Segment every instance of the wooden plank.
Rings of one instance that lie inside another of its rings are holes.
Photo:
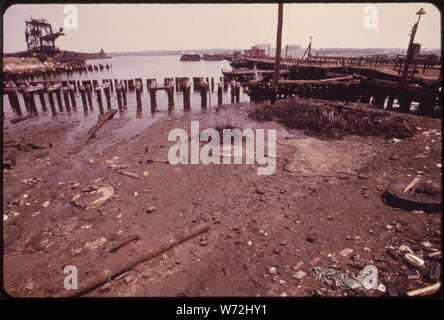
[[[112,118],[117,111],[118,110],[110,110],[102,116],[99,119],[96,125],[93,126],[89,131],[86,138],[85,144],[90,140],[99,129],[103,126],[106,121]]]
[[[423,296],[432,294],[438,291],[440,287],[440,283],[439,282],[433,285],[423,288],[407,292],[407,295],[410,296]]]

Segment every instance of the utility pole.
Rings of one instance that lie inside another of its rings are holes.
[[[274,71],[272,87],[273,91],[273,96],[272,103],[274,103],[278,88],[279,72],[280,68],[281,52],[282,28],[283,14],[283,3],[279,3],[278,6],[278,21],[277,30],[276,51],[275,66]]]
[[[411,62],[413,53],[412,51],[413,43],[417,29],[421,16],[425,14],[425,12],[422,7],[416,14],[417,16],[418,14],[418,20],[413,26],[409,43],[405,59],[402,79],[404,80],[407,78],[409,66]]]

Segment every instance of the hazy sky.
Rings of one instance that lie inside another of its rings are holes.
[[[107,52],[157,50],[222,48],[245,49],[255,44],[270,43],[274,47],[276,42],[277,4],[78,4],[78,30],[64,30],[66,36],[58,38],[56,45],[62,49],[86,52],[97,52],[102,48]],[[305,48],[313,35],[313,48],[351,47],[358,48],[407,48],[411,27],[417,19],[416,12],[423,7],[427,14],[422,16],[416,36],[415,41],[421,43],[423,48],[440,48],[441,30],[440,11],[431,4],[423,3],[395,4],[376,4],[378,11],[378,25],[376,30],[364,28],[363,21],[368,14],[364,13],[364,7],[369,4],[284,4],[283,37],[283,47],[287,44],[299,44]],[[67,4],[40,4],[38,5],[13,5],[4,13],[4,52],[12,52],[26,49],[24,33],[25,27],[24,20],[30,17],[47,19],[53,26],[53,31],[57,31],[59,27],[63,27],[65,18],[64,8]]]

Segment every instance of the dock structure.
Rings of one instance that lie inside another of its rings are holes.
[[[175,110],[174,91],[183,97],[183,110],[189,110],[191,106],[191,89],[200,93],[201,108],[206,109],[211,103],[211,94],[217,94],[217,105],[222,105],[224,92],[230,91],[230,103],[239,103],[241,87],[253,103],[270,100],[273,74],[271,60],[260,60],[270,64],[269,69],[237,69],[225,72],[219,79],[208,77],[185,77],[165,78],[161,87],[153,78],[116,79],[53,81],[48,80],[36,81],[3,81],[3,94],[7,95],[12,109],[20,116],[22,112],[21,102],[28,113],[34,114],[38,112],[36,105],[40,105],[42,112],[47,110],[46,100],[48,101],[52,113],[77,111],[77,105],[81,104],[85,113],[92,111],[97,103],[101,114],[105,112],[105,103],[108,110],[115,108],[122,111],[128,107],[127,94],[135,95],[136,106],[139,111],[143,108],[143,93],[147,91],[152,113],[156,112],[158,107],[157,97],[158,91],[164,91],[167,98],[169,111]],[[377,67],[357,65],[341,65],[333,64],[317,65],[302,63],[293,63],[283,61],[281,65],[280,78],[277,83],[276,100],[292,97],[312,98],[337,101],[366,103],[376,108],[410,112],[413,101],[418,104],[418,114],[432,115],[436,106],[441,108],[441,83],[439,79],[430,76],[430,72],[425,74],[416,74],[405,80],[387,65]],[[54,108],[57,102],[58,111]],[[38,101],[34,98],[38,94]]]

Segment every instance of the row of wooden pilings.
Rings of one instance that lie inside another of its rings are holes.
[[[51,77],[57,77],[63,74],[69,76],[75,73],[81,74],[95,71],[95,72],[112,69],[112,65],[107,63],[105,65],[101,64],[77,65],[63,65],[57,66],[57,65],[52,68],[48,68],[45,70],[26,70],[18,72],[3,71],[3,80],[6,81],[22,82],[27,81],[34,81],[35,78],[42,78],[45,80]]]
[[[276,95],[276,99],[283,99],[292,97],[296,97],[320,99],[333,101],[354,102],[369,104],[378,109],[394,110],[394,103],[396,98],[398,105],[397,111],[405,113],[409,113],[413,102],[419,101],[417,113],[424,115],[432,115],[434,105],[441,103],[430,95],[415,95],[410,92],[398,89],[378,87],[357,81],[345,82],[335,81],[326,83],[307,83],[280,85]],[[249,90],[250,99],[254,102],[261,102],[272,98],[273,93],[269,83],[252,85]]]
[[[56,103],[60,112],[78,109],[75,93],[80,92],[83,109],[85,113],[94,108],[93,93],[95,94],[100,113],[103,115],[105,103],[108,110],[112,109],[112,101],[111,97],[115,91],[118,109],[121,111],[128,106],[128,94],[135,91],[137,110],[142,110],[142,93],[145,87],[148,92],[150,99],[151,112],[157,112],[157,91],[162,90],[166,91],[168,102],[168,110],[171,111],[175,109],[174,90],[181,91],[183,98],[183,110],[191,110],[191,88],[193,84],[194,90],[200,90],[201,102],[201,108],[205,109],[209,104],[211,97],[210,89],[214,93],[214,77],[209,84],[204,78],[192,78],[200,81],[193,83],[189,78],[176,78],[175,82],[173,78],[165,78],[164,86],[158,86],[156,79],[146,79],[146,86],[140,78],[126,80],[108,79],[102,79],[102,84],[97,80],[60,81],[56,82],[47,81],[43,83],[23,84],[17,85],[11,81],[3,86],[3,93],[8,95],[10,105],[18,115],[22,115],[18,94],[21,94],[28,113],[38,113],[34,95],[38,95],[42,111],[47,111],[45,96],[47,94],[50,107],[53,114],[57,114]],[[229,83],[222,76],[217,85],[217,105],[223,105],[223,92],[228,90],[229,85],[231,88],[231,103],[240,103],[240,84],[233,81]]]

